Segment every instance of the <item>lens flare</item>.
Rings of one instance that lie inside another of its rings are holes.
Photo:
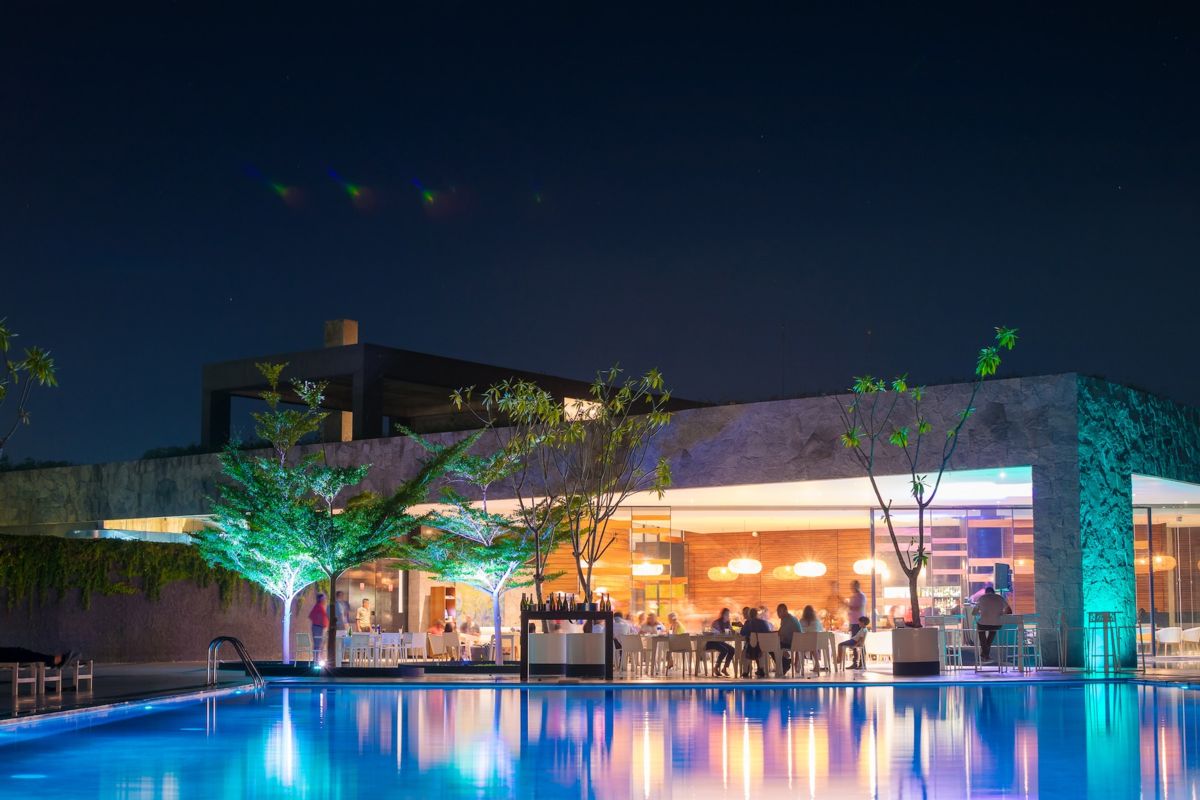
[[[361,210],[366,210],[372,208],[374,204],[374,194],[369,187],[351,182],[342,177],[336,170],[329,168],[327,173],[342,189],[350,199],[353,205]]]

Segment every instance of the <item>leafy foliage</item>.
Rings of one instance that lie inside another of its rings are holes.
[[[978,351],[970,396],[964,408],[955,415],[940,445],[927,445],[925,438],[933,432],[933,425],[926,417],[924,407],[925,387],[911,385],[906,374],[889,381],[869,375],[856,377],[851,388],[851,402],[839,401],[843,424],[840,442],[856,459],[868,477],[882,511],[899,564],[909,581],[914,625],[920,626],[920,607],[916,589],[918,577],[930,559],[926,543],[926,511],[934,503],[945,471],[949,468],[963,428],[975,411],[974,403],[985,379],[995,375],[1001,363],[1001,351],[1012,351],[1017,341],[1017,328],[996,327],[993,343]],[[896,447],[903,455],[910,471],[909,492],[918,511],[918,536],[902,548],[895,530],[891,497],[885,500],[877,481],[877,457],[884,446]]]
[[[244,585],[236,573],[222,568],[209,566],[195,549],[178,545],[114,540],[75,540],[44,536],[0,536],[0,582],[9,610],[27,601],[31,608],[52,601],[59,602],[70,592],[78,589],[81,608],[90,608],[93,596],[131,595],[141,592],[150,600],[157,600],[163,588],[173,582],[187,580],[202,588],[216,583],[219,588],[222,607],[230,606],[238,587]]]
[[[14,419],[6,431],[0,434],[0,455],[2,455],[9,441],[19,427],[31,424],[32,419],[28,405],[33,386],[54,387],[58,385],[55,363],[49,352],[39,347],[33,346],[25,349],[23,357],[10,356],[12,340],[18,336],[7,325],[6,319],[0,319],[0,357],[3,361],[3,368],[0,372],[0,409],[13,396],[16,402]]]

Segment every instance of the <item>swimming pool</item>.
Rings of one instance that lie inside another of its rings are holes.
[[[1200,780],[1200,691],[1129,684],[1012,685],[986,686],[809,687],[772,689],[408,688],[339,685],[297,686],[211,699],[74,731],[0,746],[0,797],[195,798],[544,798],[907,797],[952,798],[1032,797],[1192,797]]]

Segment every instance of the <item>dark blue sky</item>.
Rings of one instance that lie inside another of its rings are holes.
[[[201,363],[318,345],[324,318],[356,317],[367,341],[578,377],[618,360],[632,368],[659,365],[679,395],[708,400],[754,399],[842,387],[854,373],[907,371],[930,382],[964,377],[994,324],[1018,325],[1025,336],[1003,370],[1011,374],[1077,370],[1101,374],[1189,402],[1200,401],[1194,358],[1200,239],[1200,44],[1196,16],[1141,4],[1118,13],[972,4],[775,15],[724,5],[591,7],[593,14],[446,3],[436,17],[332,5],[216,14],[201,4],[101,15],[7,8],[0,23],[0,255],[4,314],[26,341],[53,349],[62,388],[35,398],[33,427],[15,437],[9,456],[93,461],[136,457],[147,448],[196,441]],[[329,172],[370,190],[356,202]]]

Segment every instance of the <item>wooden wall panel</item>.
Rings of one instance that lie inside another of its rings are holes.
[[[631,586],[629,532],[629,520],[610,520],[606,532],[613,537],[613,542],[593,570],[593,588],[607,588],[617,609],[628,609],[631,593]],[[547,565],[548,573],[563,572],[560,577],[546,585],[546,591],[579,594],[579,584],[575,561],[568,541],[549,556]]]
[[[729,607],[738,615],[743,606],[766,605],[773,618],[775,606],[781,601],[798,614],[807,603],[844,622],[844,600],[848,596],[850,580],[860,577],[853,573],[853,562],[869,556],[869,531],[865,529],[815,530],[761,532],[757,537],[750,532],[692,533],[687,534],[689,581],[689,598],[695,617],[700,620],[712,619],[722,607]],[[730,559],[742,556],[756,558],[763,564],[763,572],[754,576],[741,576],[733,582],[715,582],[708,578],[708,569],[726,565]],[[828,570],[822,577],[782,580],[774,577],[772,572],[776,566],[789,565],[802,560],[821,561]]]

